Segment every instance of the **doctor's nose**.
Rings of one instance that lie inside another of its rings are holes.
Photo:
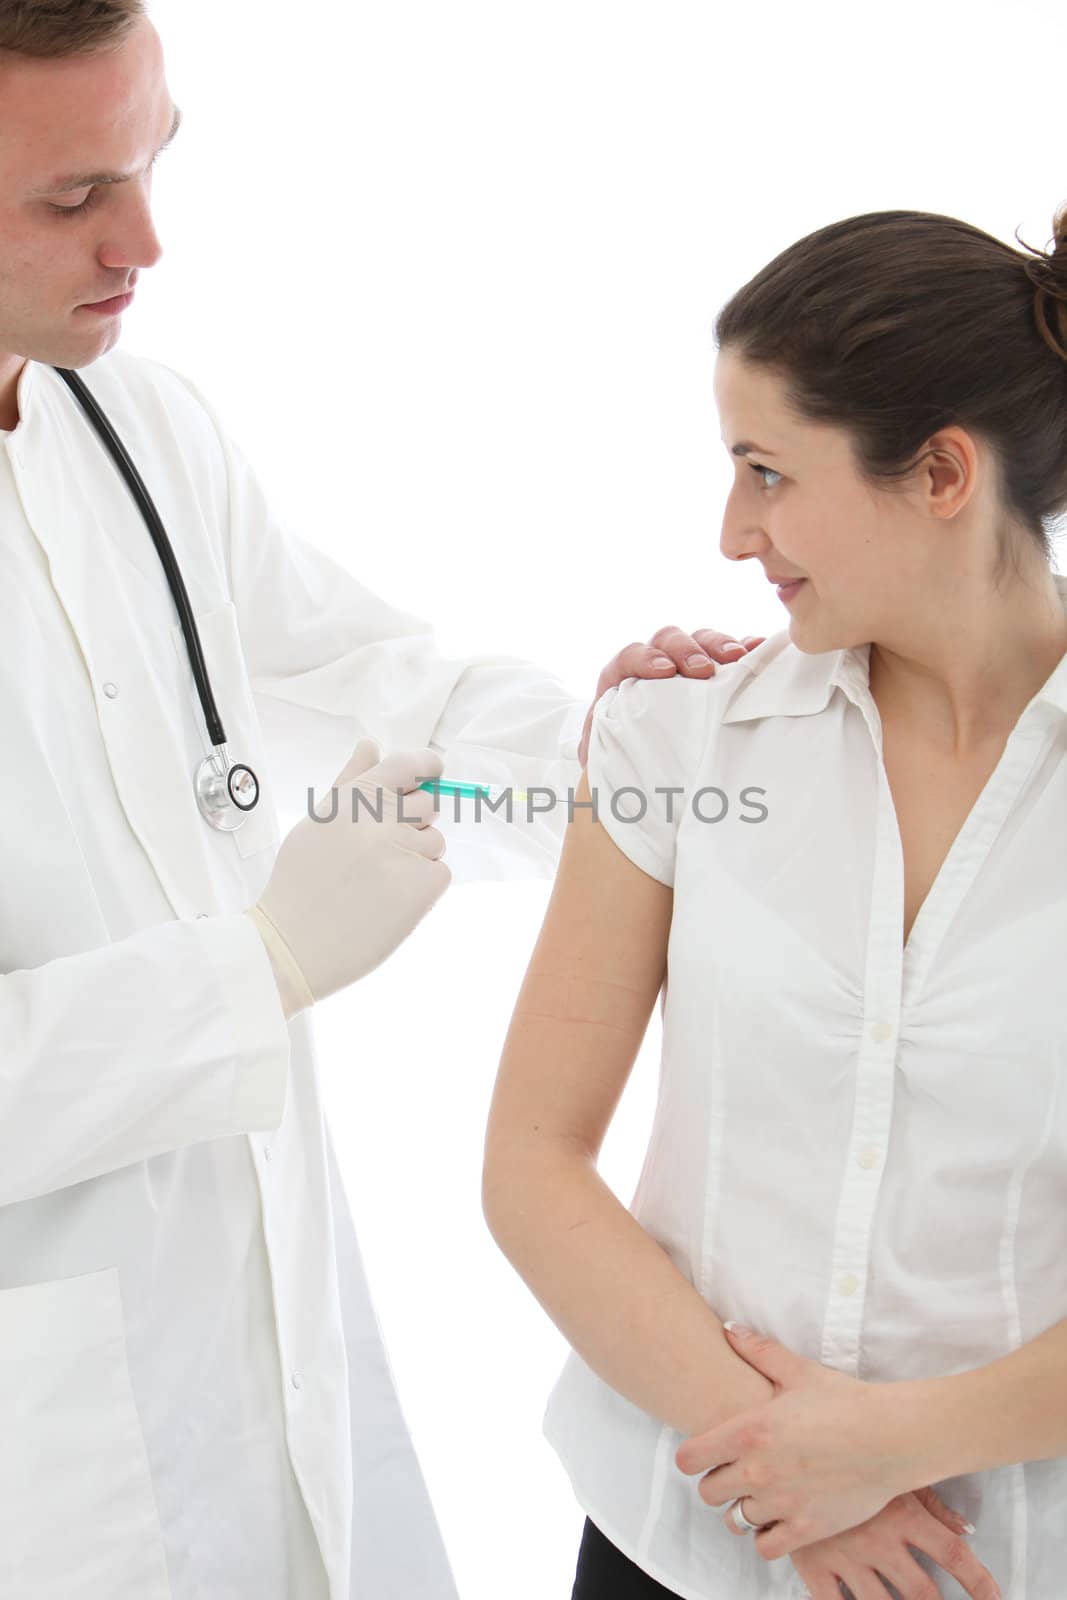
[[[149,199],[147,194],[135,200],[123,210],[121,220],[114,223],[98,252],[98,258],[102,266],[119,269],[150,268],[160,260],[163,250],[152,217]]]

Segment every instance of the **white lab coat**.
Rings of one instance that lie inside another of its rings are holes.
[[[235,835],[212,831],[195,807],[191,776],[209,745],[176,613],[148,532],[115,468],[57,373],[31,363],[19,380],[20,426],[0,439],[0,855],[0,1600],[415,1600],[455,1600],[455,1586],[391,1376],[322,1113],[309,1013],[285,1023],[266,954],[244,911],[266,884],[280,839],[276,804],[301,813],[309,784],[323,794],[363,734],[389,749],[431,744],[446,751],[446,774],[559,789],[578,785],[577,744],[586,707],[543,671],[505,657],[443,660],[426,622],[395,610],[273,519],[253,475],[190,383],[164,367],[116,351],[83,372],[153,492],[184,575],[232,756],[258,771],[264,798]],[[538,821],[452,829],[454,874],[550,873],[557,857],[564,813]]]

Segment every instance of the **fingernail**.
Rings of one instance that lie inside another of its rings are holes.
[[[723,1327],[731,1331],[735,1337],[745,1337],[751,1335],[753,1330],[747,1325],[733,1320],[729,1320],[723,1323]]]
[[[691,655],[687,658],[687,664],[692,667],[699,667],[707,664],[709,660],[708,656],[702,652],[698,652]]]
[[[972,1535],[977,1531],[974,1525],[968,1522],[961,1520],[961,1526],[964,1532],[969,1535]]]
[[[722,653],[733,651],[744,651],[745,646],[735,641],[724,644],[721,648]]]
[[[674,665],[673,661],[669,658],[665,656],[656,656],[652,658],[652,665],[657,668],[661,668],[670,667]]]

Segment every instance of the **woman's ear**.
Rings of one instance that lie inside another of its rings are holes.
[[[952,518],[967,504],[976,490],[981,470],[979,453],[972,435],[965,429],[953,426],[939,431],[928,442],[921,465],[924,473],[922,484],[930,513],[940,518]]]

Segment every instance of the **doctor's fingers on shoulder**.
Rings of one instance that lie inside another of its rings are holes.
[[[648,642],[634,642],[626,646],[601,673],[597,688],[597,698],[611,687],[629,677],[667,677],[674,670],[689,678],[714,675],[716,661],[726,663],[738,659],[744,651],[763,641],[755,636],[746,636],[748,642],[744,644],[734,640],[733,636],[710,629],[701,629],[690,633],[673,624],[657,630]]]
[[[767,636],[749,635],[735,635],[722,632],[709,628],[695,629],[692,637],[698,646],[717,659],[726,663],[740,658],[741,654],[751,651],[764,642]]]
[[[688,675],[698,675],[717,661],[725,664],[740,658],[742,654],[763,642],[763,637],[750,635],[738,636],[711,628],[699,628],[690,633],[675,626],[667,626],[657,631],[649,642],[650,646],[668,655],[682,672]]]

